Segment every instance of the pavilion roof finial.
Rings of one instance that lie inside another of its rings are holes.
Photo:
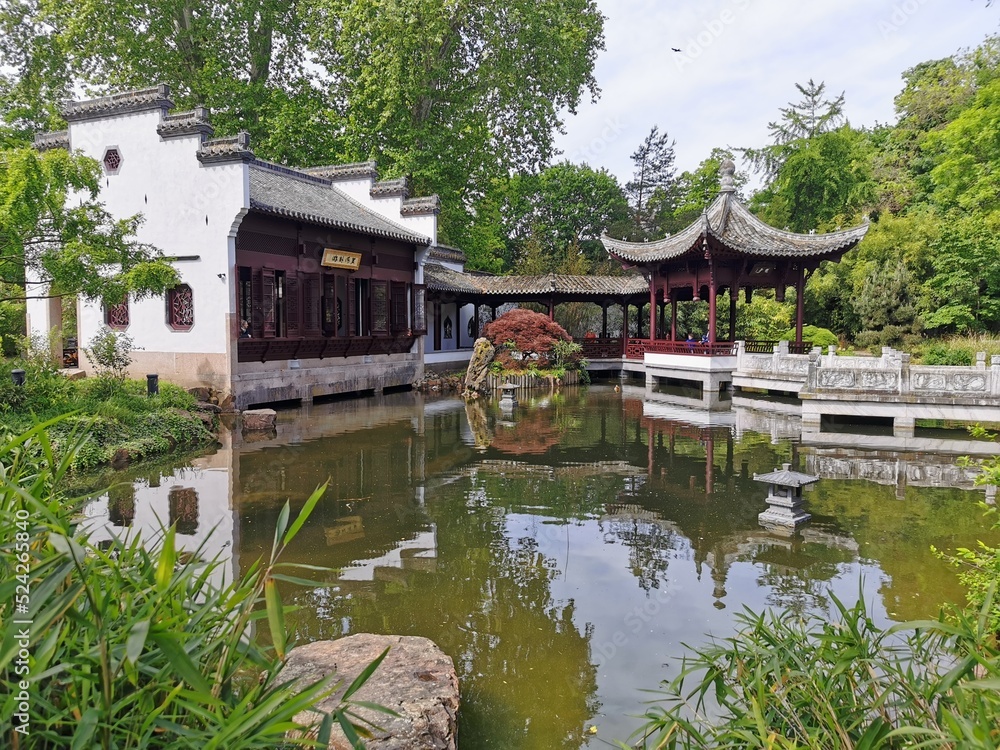
[[[720,164],[720,192],[735,192],[734,176],[735,172],[735,165],[733,161],[727,158]]]

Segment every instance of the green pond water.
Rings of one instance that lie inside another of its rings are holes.
[[[316,486],[329,479],[331,487],[285,559],[330,567],[317,589],[288,589],[285,600],[301,608],[293,617],[301,642],[367,632],[426,636],[453,657],[461,683],[460,748],[580,748],[627,737],[638,725],[647,690],[675,674],[684,646],[733,633],[734,615],[744,608],[827,613],[833,595],[851,604],[862,594],[881,624],[934,615],[942,602],[962,600],[954,574],[928,551],[931,545],[947,550],[989,538],[968,473],[954,468],[954,457],[814,447],[742,427],[739,413],[731,424],[705,425],[703,416],[644,403],[642,391],[599,386],[525,399],[511,417],[500,413],[495,403],[468,405],[457,399],[404,394],[340,402],[280,412],[277,437],[228,435],[218,452],[175,467],[146,470],[92,505],[88,512],[99,523],[146,530],[161,520],[178,524],[179,540],[230,556],[231,571],[243,570],[270,548],[278,512],[288,499],[297,510]],[[805,499],[813,520],[792,537],[766,531],[756,524],[768,489],[751,478],[785,463],[823,477]]]

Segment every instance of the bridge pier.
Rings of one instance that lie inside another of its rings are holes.
[[[893,420],[893,437],[910,438],[915,437],[915,418],[907,416],[896,416]]]

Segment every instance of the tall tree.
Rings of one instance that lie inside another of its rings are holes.
[[[803,97],[800,101],[779,109],[781,116],[779,120],[770,122],[768,126],[772,141],[771,145],[758,149],[749,148],[741,149],[749,159],[755,170],[764,172],[768,178],[773,178],[797,143],[836,130],[845,122],[843,111],[845,96],[843,92],[833,100],[824,98],[826,89],[825,82],[816,83],[810,78],[806,85],[795,83],[796,87]]]
[[[752,205],[770,223],[800,232],[829,228],[847,220],[855,221],[857,214],[872,202],[873,188],[870,171],[870,150],[866,135],[847,126],[796,142],[781,165],[772,183],[753,197]]]
[[[464,246],[470,238],[469,228],[495,180],[516,173],[536,172],[552,158],[554,133],[561,127],[563,111],[574,112],[582,97],[599,93],[592,71],[598,50],[603,48],[603,18],[594,0],[514,0],[500,4],[475,0],[312,0],[309,29],[316,61],[328,72],[331,97],[343,114],[343,158],[378,160],[386,174],[411,174],[417,189],[441,194],[443,240]]]
[[[629,209],[626,197],[616,178],[605,170],[595,170],[586,165],[559,162],[536,175],[522,175],[513,177],[506,186],[503,214],[507,219],[505,230],[516,256],[519,247],[532,238],[542,244],[554,261],[571,245],[594,263],[607,256],[599,240],[602,230],[619,236],[628,226]]]
[[[161,293],[177,283],[178,278],[173,268],[156,249],[135,241],[134,234],[139,222],[137,217],[119,220],[112,219],[98,199],[100,167],[94,160],[57,148],[40,154],[27,147],[0,150],[0,288],[6,296],[0,302],[43,296],[80,295],[119,304],[127,294],[136,299]]]
[[[667,132],[660,133],[658,126],[654,125],[645,139],[631,156],[634,167],[633,178],[626,185],[626,191],[631,201],[635,219],[633,237],[647,240],[654,231],[654,217],[650,204],[655,193],[660,192],[658,203],[662,206],[668,204],[672,201],[675,182],[674,150],[675,142],[670,139]]]

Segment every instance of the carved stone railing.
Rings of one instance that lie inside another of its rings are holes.
[[[910,355],[893,350],[887,347],[880,358],[845,357],[810,355],[807,375],[801,393],[822,397],[855,397],[869,395],[876,398],[891,396],[904,400],[926,403],[935,401],[964,402],[1000,398],[1000,356],[993,356],[987,368],[985,352],[977,354],[977,364],[970,366],[910,365]]]
[[[771,354],[752,353],[742,346],[737,355],[737,367],[733,377],[786,385],[792,383],[800,385],[800,394],[859,396],[904,396],[919,400],[986,398],[1000,397],[1000,357],[993,357],[990,366],[986,367],[986,355],[980,352],[974,367],[910,365],[910,355],[885,347],[880,357],[838,356],[832,346],[826,355],[817,347],[808,354],[794,354],[787,342],[779,342]]]
[[[750,346],[751,342],[747,342],[739,347],[737,354],[737,367],[733,377],[741,377],[778,380],[786,382],[805,383],[810,361],[810,354],[792,353],[792,342],[778,341],[768,353],[759,353],[760,346]],[[813,351],[817,357],[820,350],[816,347]]]

